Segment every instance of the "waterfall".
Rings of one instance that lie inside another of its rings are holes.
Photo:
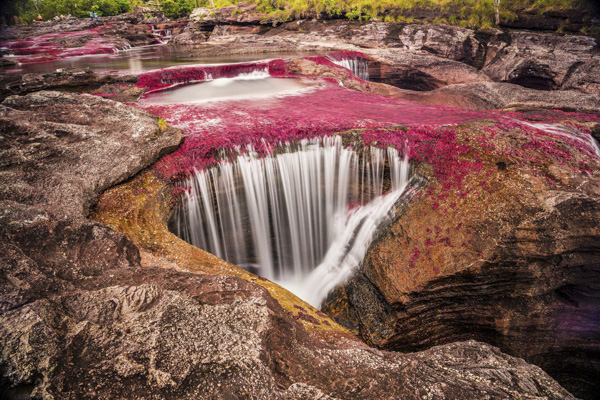
[[[161,44],[167,44],[171,38],[172,36],[172,30],[170,29],[157,29],[154,25],[150,25],[151,32]]]
[[[600,147],[592,135],[581,131],[573,127],[555,123],[530,122],[522,120],[518,120],[518,123],[527,126],[547,132],[557,137],[571,140],[578,144],[592,154],[595,154],[596,157],[600,158]]]
[[[207,74],[205,80],[215,80],[215,82],[219,82],[221,85],[225,85],[232,81],[249,80],[265,79],[270,77],[269,70],[268,72],[268,67],[262,67],[264,68],[254,70],[250,72],[245,73],[241,73],[235,76],[231,77],[222,77],[214,79],[211,74]]]
[[[224,259],[283,285],[317,306],[330,289],[342,282],[361,261],[378,226],[384,221],[406,186],[409,175],[408,159],[393,149],[366,148],[360,153],[352,148],[344,147],[340,136],[287,144],[283,149],[261,157],[250,147],[232,162],[223,162],[218,166],[208,170],[199,171],[182,183],[187,189],[181,207],[176,208],[172,224],[173,231],[181,238]]]
[[[355,75],[361,79],[365,80],[369,80],[369,75],[368,60],[361,58],[346,58],[338,59],[330,58],[330,61],[338,65],[348,69]]]

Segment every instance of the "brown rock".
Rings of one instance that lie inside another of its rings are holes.
[[[600,197],[599,160],[582,153],[570,159],[544,156],[531,147],[519,156],[513,154],[507,158],[502,152],[488,152],[475,146],[474,151],[462,156],[464,161],[477,160],[484,163],[484,173],[472,172],[462,180],[459,188],[441,189],[432,183],[430,195],[418,197],[406,206],[391,226],[374,241],[364,262],[362,272],[331,294],[324,309],[340,323],[356,331],[369,342],[387,350],[412,351],[458,340],[474,339],[484,341],[542,367],[573,393],[584,398],[595,398],[600,377],[600,355],[598,348],[600,301]],[[527,149],[528,135],[516,131],[500,133],[493,141],[495,148],[508,151],[520,142],[519,149]],[[459,130],[462,140],[468,139],[471,146],[478,141],[477,128],[471,127]],[[591,175],[579,170],[582,164],[592,169]]]
[[[573,111],[587,113],[600,113],[600,94],[586,94],[573,90],[563,90],[549,91],[530,89],[514,84],[494,82],[473,82],[446,86],[427,92],[415,92],[405,91],[399,92],[394,96],[422,103],[446,106],[453,106],[465,109],[481,111],[502,109],[507,110],[525,111],[536,110],[554,110]]]
[[[64,68],[66,69],[58,69],[54,72],[42,74],[34,73],[30,73],[21,75],[15,74],[9,74],[5,75],[0,78],[0,101],[11,95],[21,95],[42,90],[61,90],[68,89],[74,91],[93,91],[103,87],[120,87],[127,84],[132,85],[140,79],[135,76],[127,75],[110,75],[98,74],[88,69]],[[137,92],[138,97],[142,92]],[[132,100],[131,96],[128,100]]]
[[[500,50],[484,67],[483,71],[495,81],[514,83],[530,88],[547,90],[564,89],[573,89],[585,93],[598,93],[598,84],[600,77],[597,66],[600,59],[597,40],[591,37],[571,35],[567,36],[526,32],[515,32],[510,34],[509,44]]]
[[[95,96],[44,91],[21,96],[10,96],[0,104],[0,117],[3,136],[0,146],[2,165],[2,181],[12,185],[3,185],[0,195],[3,200],[11,200],[30,205],[42,206],[56,216],[85,216],[91,203],[99,192],[135,174],[158,157],[176,148],[180,139],[179,134],[170,127],[163,131],[158,125],[158,118],[146,112],[112,101]],[[45,190],[51,186],[56,190]]]
[[[470,65],[481,66],[485,57],[486,49],[485,43],[479,41],[474,30],[446,25],[436,25],[410,24],[403,27],[398,37],[401,43],[407,48],[414,51],[420,50],[427,51],[437,56],[462,62]]]
[[[471,341],[436,347],[420,353],[402,354],[378,351],[344,335],[333,341],[309,332],[262,287],[239,277],[190,273],[149,266],[140,269],[138,249],[126,237],[101,224],[83,218],[97,193],[131,176],[177,144],[181,136],[173,129],[160,130],[156,118],[139,110],[94,96],[40,92],[20,97],[12,96],[3,101],[0,116],[4,165],[0,177],[0,266],[0,395],[5,398],[146,398],[169,399],[194,398],[325,399],[400,398],[404,399],[525,398],[571,399],[571,395],[540,369],[508,355],[491,346]]]

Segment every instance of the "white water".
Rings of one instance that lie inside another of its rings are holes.
[[[223,163],[218,167],[205,171],[198,171],[183,184],[188,187],[182,206],[176,209],[173,222],[175,233],[189,242],[233,263],[279,283],[317,307],[330,290],[345,280],[361,262],[377,228],[384,222],[407,185],[409,173],[409,162],[393,149],[383,150],[373,147],[361,155],[351,148],[344,148],[339,137],[301,142],[297,147],[289,145],[285,152],[260,158],[252,151],[239,155],[235,162]],[[385,176],[389,176],[391,183],[390,193],[383,195]]]
[[[350,59],[343,59],[339,60],[331,59],[333,63],[341,66],[348,69],[353,72],[353,74],[360,78],[364,80],[369,80],[368,61],[364,59],[360,58],[352,58]]]
[[[537,123],[520,120],[518,122],[524,125],[547,132],[559,137],[566,137],[579,143],[583,147],[600,158],[600,147],[592,135],[582,132],[575,128],[556,123]]]
[[[171,38],[172,36],[172,30],[170,29],[156,29],[153,24],[151,27],[152,36],[153,35],[159,40],[161,44],[167,44]]]

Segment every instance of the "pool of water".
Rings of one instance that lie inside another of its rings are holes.
[[[250,99],[259,99],[297,95],[309,91],[318,85],[313,81],[291,78],[271,78],[267,71],[258,70],[246,74],[242,74],[232,78],[220,78],[200,83],[181,86],[148,94],[141,99],[139,103],[165,104],[203,103],[207,102],[226,101]]]
[[[98,72],[133,72],[185,65],[198,64],[214,64],[235,63],[285,57],[315,55],[315,53],[301,53],[297,52],[283,53],[273,53],[230,55],[205,57],[192,56],[192,47],[184,46],[156,45],[136,48],[109,54],[77,57],[38,63],[4,67],[0,71],[4,73],[48,73],[63,68],[89,68]]]

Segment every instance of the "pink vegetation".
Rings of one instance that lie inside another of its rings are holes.
[[[20,63],[25,64],[42,62],[79,56],[113,53],[118,50],[118,41],[121,39],[103,37],[101,33],[112,25],[107,24],[102,27],[70,32],[64,32],[50,33],[38,36],[2,43],[2,46],[7,48],[9,52],[16,55],[16,60]],[[59,39],[71,39],[76,41],[78,39],[85,43],[79,47],[65,47],[57,43]]]
[[[284,60],[280,59],[262,63],[252,63],[198,66],[169,68],[150,72],[139,75],[140,81],[135,85],[138,87],[147,88],[148,92],[168,88],[176,85],[203,81],[208,79],[225,78],[237,76],[243,73],[250,73],[257,70],[264,69],[268,71],[270,75],[276,77],[281,76],[285,76],[285,64]]]
[[[321,88],[301,95],[257,101],[253,100],[244,100],[199,104],[183,104],[153,105],[148,103],[136,105],[164,118],[173,125],[183,128],[186,136],[185,141],[176,152],[163,159],[156,167],[165,177],[176,178],[186,174],[195,168],[203,168],[215,164],[221,157],[220,152],[243,148],[250,144],[260,151],[285,142],[292,142],[307,138],[326,135],[353,128],[381,127],[399,124],[417,126],[425,124],[437,126],[457,123],[482,116],[478,113],[442,107],[423,106],[415,103],[352,91],[331,83],[323,83]]]
[[[304,57],[304,59],[314,62],[318,64],[323,65],[334,68],[337,68],[346,71],[349,75],[352,80],[358,81],[364,84],[369,87],[368,82],[358,77],[349,69],[335,63],[330,60],[333,59],[338,61],[338,58],[318,56],[311,56],[309,57]],[[350,59],[353,57],[341,57],[340,59]],[[353,52],[343,52],[346,53],[355,53]],[[361,52],[357,54],[362,54]]]
[[[461,155],[472,150],[469,143],[458,143],[454,126],[472,120],[486,119],[495,122],[494,126],[481,129],[486,136],[477,139],[476,148],[484,152],[496,151],[493,140],[501,130],[519,130],[527,134],[531,140],[502,153],[533,162],[541,162],[531,154],[563,161],[571,159],[574,150],[590,157],[596,157],[590,144],[590,134],[583,129],[576,133],[563,135],[535,128],[518,119],[526,116],[506,113],[482,113],[447,107],[431,106],[349,90],[329,81],[321,80],[321,85],[307,93],[258,101],[253,99],[195,104],[157,104],[145,103],[136,105],[160,116],[173,125],[182,128],[186,137],[179,149],[159,162],[154,168],[167,179],[177,179],[190,173],[194,168],[201,169],[214,165],[225,157],[235,157],[239,150],[252,144],[260,153],[285,142],[294,142],[302,139],[328,135],[353,128],[363,128],[364,144],[384,147],[392,146],[403,152],[408,151],[410,158],[416,162],[425,161],[432,164],[437,178],[446,189],[459,187],[464,177],[472,172],[482,170],[484,164],[464,161]],[[138,86],[154,89],[164,88],[175,84],[203,80],[208,73],[214,77],[229,77],[259,69],[268,69],[272,76],[287,77],[283,59],[266,63],[227,65],[169,69],[140,75]],[[542,120],[551,122],[572,118],[582,121],[600,120],[597,116],[552,113],[553,117]],[[396,125],[397,129],[382,129]],[[527,115],[529,121],[537,116]]]
[[[417,126],[404,130],[393,130],[371,129],[364,131],[363,138],[366,145],[376,145],[384,147],[395,147],[401,152],[408,151],[410,159],[415,162],[427,162],[433,164],[435,175],[442,185],[444,191],[460,184],[465,176],[473,171],[478,171],[483,168],[483,164],[476,162],[461,161],[461,155],[471,150],[470,146],[456,142],[456,133],[454,129],[442,129],[438,126],[431,125],[429,126]]]

